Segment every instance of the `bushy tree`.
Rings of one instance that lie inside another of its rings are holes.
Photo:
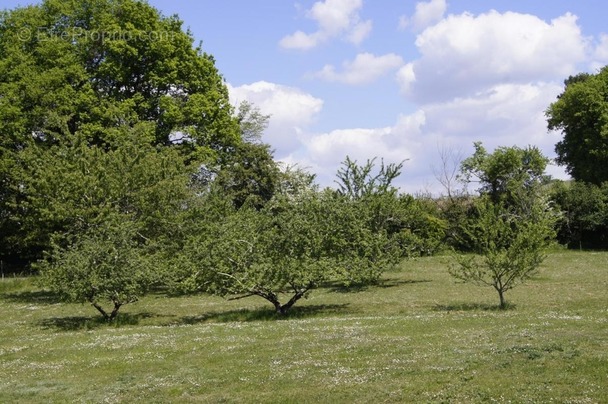
[[[66,301],[84,303],[89,303],[96,308],[106,320],[110,321],[115,319],[123,305],[137,301],[157,279],[156,261],[148,250],[147,241],[138,231],[138,226],[128,218],[119,215],[94,227],[90,228],[66,245],[63,239],[61,244],[55,244],[44,261],[39,266],[43,285],[60,294]],[[111,310],[104,307],[106,302],[110,303]]]
[[[474,182],[479,183],[479,193],[488,195],[493,202],[511,204],[522,202],[522,198],[526,196],[534,196],[540,185],[548,181],[545,170],[549,160],[542,154],[538,148],[531,146],[522,149],[516,146],[510,147],[499,147],[491,154],[486,151],[481,142],[476,142],[474,155],[462,161],[460,178],[469,183]]]
[[[237,210],[246,203],[259,209],[273,197],[277,189],[280,178],[280,170],[271,153],[270,146],[262,143],[242,143],[234,149],[233,153],[227,157],[223,168],[218,172],[215,182],[215,186],[220,188],[220,192],[232,201]]]
[[[603,182],[608,181],[608,67],[605,67],[595,74],[584,73],[569,77],[565,82],[565,89],[549,107],[546,112],[549,130],[558,130],[562,132],[563,138],[556,146],[557,160],[558,164],[565,166],[567,171],[574,179],[599,185]]]
[[[608,183],[603,183],[600,187],[594,184],[574,181],[570,182],[559,182],[552,185],[551,192],[551,199],[562,213],[558,225],[558,241],[570,248],[599,248],[604,249],[608,248]]]
[[[243,208],[215,223],[207,223],[205,231],[190,237],[175,267],[182,268],[181,286],[183,290],[202,291],[237,298],[251,296],[259,296],[270,302],[278,314],[285,314],[299,300],[326,281],[337,281],[347,285],[362,285],[377,281],[382,272],[399,261],[399,256],[394,245],[384,232],[375,232],[366,225],[365,206],[359,202],[349,200],[330,191],[301,195],[296,201],[285,198],[276,198],[261,210]]]
[[[440,218],[432,205],[427,203],[421,198],[417,199],[409,195],[399,193],[393,182],[401,173],[404,162],[386,165],[382,161],[379,168],[376,167],[376,158],[367,161],[362,165],[347,156],[337,174],[338,193],[348,199],[361,202],[367,209],[367,216],[369,221],[366,225],[374,231],[383,231],[400,246],[401,252],[404,257],[431,254],[439,248],[445,236],[446,222]]]
[[[476,204],[476,216],[468,226],[467,232],[474,248],[474,254],[458,256],[456,264],[450,266],[449,273],[461,281],[494,287],[499,296],[499,306],[502,310],[507,307],[504,293],[533,276],[545,257],[544,252],[554,238],[555,213],[547,204],[537,203],[531,212],[524,216],[518,211],[493,202],[485,196]]]
[[[111,151],[98,146],[90,146],[82,136],[75,135],[61,144],[54,145],[47,149],[29,148],[21,153],[22,169],[29,172],[22,177],[21,185],[23,196],[17,208],[20,212],[19,243],[37,256],[49,248],[51,237],[59,244],[59,238],[86,232],[117,214],[123,215],[138,224],[140,233],[147,238],[169,237],[173,229],[172,218],[182,210],[191,196],[189,185],[189,171],[183,163],[183,158],[176,150],[152,147],[147,139],[151,134],[142,127],[124,134]]]

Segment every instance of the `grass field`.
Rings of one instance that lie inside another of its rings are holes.
[[[6,279],[0,282],[0,403],[97,402],[120,403],[143,402],[274,402],[279,403],[334,402],[526,402],[608,403],[608,253],[574,252],[552,252],[536,278],[506,294],[513,307],[504,311],[496,310],[498,296],[492,289],[454,283],[447,273],[445,256],[406,261],[400,270],[385,274],[383,284],[356,293],[321,289],[297,305],[287,319],[276,319],[265,301],[254,298],[232,301],[205,296],[172,298],[154,294],[125,307],[118,325],[103,324],[91,306],[58,303],[53,296],[34,287],[29,279]]]

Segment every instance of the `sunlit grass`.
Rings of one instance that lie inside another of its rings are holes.
[[[507,293],[511,308],[497,311],[498,297],[494,290],[456,283],[446,272],[447,256],[405,262],[401,270],[387,273],[382,284],[355,293],[327,288],[314,291],[310,298],[298,304],[288,318],[276,318],[269,304],[255,298],[233,301],[201,296],[167,298],[161,294],[149,295],[136,304],[126,306],[117,324],[110,325],[99,319],[94,309],[86,305],[60,303],[53,295],[37,289],[30,280],[11,281],[13,286],[0,285],[0,301],[4,310],[0,322],[0,402],[277,402],[558,402],[587,403],[608,402],[608,253],[555,252],[550,255],[537,278]]]

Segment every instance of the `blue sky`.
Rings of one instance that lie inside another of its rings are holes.
[[[407,159],[399,184],[407,192],[431,191],[436,193],[442,190],[434,174],[441,166],[440,149],[458,151],[465,156],[472,154],[474,141],[482,141],[486,147],[536,145],[551,158],[560,134],[547,132],[544,111],[561,91],[563,80],[569,75],[584,71],[592,72],[608,63],[608,6],[605,0],[566,1],[442,0],[416,1],[396,0],[331,0],[311,1],[267,0],[224,0],[220,1],[150,0],[150,4],[166,15],[178,14],[205,50],[216,58],[217,65],[229,86],[233,104],[247,99],[273,117],[263,139],[274,147],[276,158],[290,164],[297,163],[315,172],[323,185],[330,185],[341,161],[348,155],[361,161],[376,156],[392,163]],[[33,2],[4,0],[0,6],[8,8]],[[550,167],[549,172],[558,178],[566,178],[560,167]]]

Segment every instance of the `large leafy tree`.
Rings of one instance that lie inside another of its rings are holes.
[[[66,232],[82,212],[78,210],[94,195],[107,196],[104,201],[96,200],[97,207],[120,206],[109,196],[130,193],[127,170],[121,184],[125,189],[92,188],[80,176],[84,170],[77,163],[79,152],[89,166],[89,180],[95,175],[102,177],[107,168],[94,161],[104,161],[104,154],[118,150],[145,159],[139,152],[125,149],[125,142],[137,137],[136,146],[147,147],[144,153],[171,149],[180,155],[173,155],[184,166],[219,165],[242,143],[239,122],[229,102],[227,89],[212,57],[193,45],[193,38],[176,16],[166,17],[145,2],[133,0],[44,0],[38,5],[0,12],[0,259],[32,261],[47,247],[52,232]],[[165,196],[151,192],[157,202],[169,200],[176,190],[165,188]],[[149,190],[159,186],[149,181]],[[130,210],[122,204],[119,210]],[[158,217],[158,212],[152,212],[152,218]],[[153,181],[154,173],[145,180]]]
[[[39,141],[59,141],[68,133],[82,132],[93,144],[112,144],[113,137],[121,135],[117,128],[143,121],[154,123],[154,143],[163,145],[175,143],[181,136],[189,140],[181,145],[206,153],[220,151],[238,140],[238,122],[234,119],[226,88],[212,57],[193,45],[193,35],[182,30],[182,22],[176,17],[165,17],[145,2],[132,0],[45,0],[39,5],[4,12],[0,18],[0,48],[2,56],[0,67],[0,121],[4,146],[19,147],[34,134]]]
[[[565,167],[569,174],[575,179],[600,185],[603,181],[608,181],[608,67],[605,67],[595,74],[584,73],[569,77],[565,82],[565,88],[556,101],[549,106],[546,112],[548,128],[552,130],[558,130],[562,132],[564,138],[556,144],[557,162]]]

